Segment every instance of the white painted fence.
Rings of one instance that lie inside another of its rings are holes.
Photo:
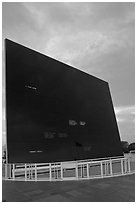
[[[48,163],[32,164],[5,164],[5,179],[11,180],[28,181],[54,181],[73,180],[88,179],[101,178],[117,176],[131,174],[135,172],[135,163],[131,160],[130,156],[129,158],[128,158],[121,157],[117,158],[94,160],[76,161],[66,162]]]

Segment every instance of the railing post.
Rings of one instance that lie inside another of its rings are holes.
[[[108,167],[109,161],[106,162],[107,170],[107,177],[109,174],[109,165]]]
[[[103,177],[103,164],[101,160],[101,177]]]
[[[27,176],[27,180],[30,179],[30,164],[27,164],[27,169],[28,175]]]
[[[125,169],[125,173],[127,173],[127,159],[125,157],[124,163]]]
[[[27,164],[25,164],[25,181],[27,181]]]
[[[107,165],[106,160],[104,164],[105,166],[105,177],[107,174]]]
[[[82,167],[83,171],[83,178],[86,177],[85,172],[85,164],[83,164],[83,169]]]
[[[30,167],[30,179],[33,179],[33,164],[31,164]]]
[[[29,164],[29,178],[31,181],[31,164]]]
[[[7,173],[7,166],[8,164],[6,162],[5,167],[5,179],[7,179],[8,178]]]
[[[78,179],[78,163],[76,163],[76,179]]]
[[[123,174],[124,173],[123,168],[123,158],[121,158],[121,174]]]
[[[61,164],[61,180],[63,180],[63,170],[62,161]]]
[[[52,179],[52,172],[51,163],[49,164],[50,176],[50,182]]]
[[[83,175],[83,165],[81,164],[80,168],[81,166],[81,179]]]
[[[58,178],[58,164],[56,164],[55,172],[56,178],[57,180]]]
[[[14,181],[15,179],[15,164],[13,164],[12,175]]]
[[[110,175],[112,176],[113,175],[112,166],[112,160],[110,158]]]
[[[87,178],[89,178],[89,166],[87,162]]]
[[[12,170],[11,165],[13,164],[9,164],[9,177],[11,180],[12,176]]]
[[[84,178],[84,164],[82,164],[82,178]]]
[[[128,164],[129,174],[131,172],[130,163],[130,158],[128,158]]]
[[[35,181],[37,181],[37,164],[35,164]]]
[[[54,165],[54,180],[56,177],[56,173],[55,162]]]
[[[31,178],[31,172],[30,163],[29,166],[29,181]]]

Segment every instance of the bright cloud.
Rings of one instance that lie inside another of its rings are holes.
[[[122,140],[126,140],[130,142],[133,142],[134,141],[135,129],[135,107],[133,106],[126,106],[122,107],[115,107],[115,111],[116,117],[118,123],[120,134]]]
[[[134,106],[131,106],[127,107],[115,107],[115,111],[116,115],[128,114],[135,115],[135,107]]]

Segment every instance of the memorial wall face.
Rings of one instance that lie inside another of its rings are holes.
[[[108,83],[72,67],[34,51],[30,49],[6,39],[6,108],[7,130],[8,163],[38,163],[45,162],[66,161],[107,157],[122,156],[122,152],[120,139],[109,88]]]

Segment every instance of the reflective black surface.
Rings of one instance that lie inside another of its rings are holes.
[[[22,162],[46,162],[63,161],[83,159],[117,156],[121,156],[122,152],[119,134],[116,121],[110,94],[108,83],[104,81],[78,70],[65,64],[48,57],[9,40],[6,40],[6,105],[7,129],[8,162],[12,163],[17,162],[21,163]]]

